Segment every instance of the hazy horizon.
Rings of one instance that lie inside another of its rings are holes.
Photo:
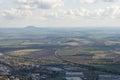
[[[74,28],[116,28],[114,29],[120,28],[120,26],[36,26],[32,25],[33,28],[71,28],[69,29]],[[0,26],[0,28],[26,28],[30,26],[13,26],[15,27],[7,26]]]

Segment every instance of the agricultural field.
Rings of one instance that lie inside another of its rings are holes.
[[[114,63],[118,61],[120,61],[120,57],[119,59],[120,56],[119,51],[106,50],[102,49],[104,50],[100,49],[98,49],[92,50],[88,48],[78,47],[80,48],[76,47],[78,48],[74,48],[70,49],[72,48],[68,49],[70,48],[62,50],[58,50],[58,55],[62,57],[63,57],[63,59],[73,62],[82,63],[82,64],[85,63],[85,64],[88,63],[86,64],[99,63]]]
[[[50,64],[48,63],[63,64],[72,64],[70,63],[89,65],[93,65],[91,66],[97,65],[120,64],[120,36],[119,38],[120,33],[119,30],[113,29],[107,29],[107,30],[90,28],[86,29],[82,28],[83,29],[78,28],[70,29],[65,29],[59,28],[61,29],[37,28],[30,28],[10,29],[6,29],[2,28],[4,29],[0,29],[0,55],[4,56],[5,57],[0,59],[3,61],[5,61],[10,63],[11,64],[15,63],[16,66],[19,60],[20,63],[28,63],[32,64],[37,63],[41,64],[45,63]],[[95,66],[98,67],[103,67],[101,66]]]
[[[8,55],[17,57],[21,57],[35,59],[40,59],[47,60],[60,61],[59,59],[54,56],[54,50],[49,50],[51,49],[47,50],[49,49],[25,49],[21,50],[11,51],[5,54],[7,54]]]

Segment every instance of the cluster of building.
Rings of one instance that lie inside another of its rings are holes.
[[[97,80],[120,80],[120,75],[99,75],[99,79]]]
[[[31,66],[27,67],[23,66],[21,68],[22,71],[22,68],[26,70],[27,70],[27,69],[31,71],[31,72],[22,72],[23,75],[24,73],[27,75],[25,76],[21,79],[22,78],[18,75],[11,75],[11,71],[10,68],[4,65],[0,64],[0,80],[52,80],[52,78],[57,77],[60,79],[58,80],[88,80],[88,79],[84,73],[83,71],[82,73],[83,68],[77,67],[73,67],[69,66],[65,67],[67,66],[60,67],[56,66],[37,66],[39,65],[35,66]],[[95,80],[120,80],[120,75],[98,75],[98,78]],[[20,67],[19,68],[20,70]]]
[[[0,65],[0,75],[10,75],[11,73],[10,74],[10,69],[7,67],[3,65]]]
[[[85,75],[81,72],[66,72],[65,75],[65,80],[83,80],[84,76]]]

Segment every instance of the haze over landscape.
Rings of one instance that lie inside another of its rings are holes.
[[[93,26],[97,27],[104,26],[110,27],[108,26],[115,26],[119,27],[120,23],[120,0],[0,0],[0,6],[1,4],[0,11],[0,27],[23,27],[29,25],[37,26],[42,27],[73,27],[78,26],[76,27],[87,26]]]

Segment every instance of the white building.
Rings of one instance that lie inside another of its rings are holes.
[[[99,75],[99,79],[97,80],[120,80],[120,75]]]
[[[81,72],[66,72],[66,75],[65,80],[82,80],[83,77],[84,79],[84,74]]]

